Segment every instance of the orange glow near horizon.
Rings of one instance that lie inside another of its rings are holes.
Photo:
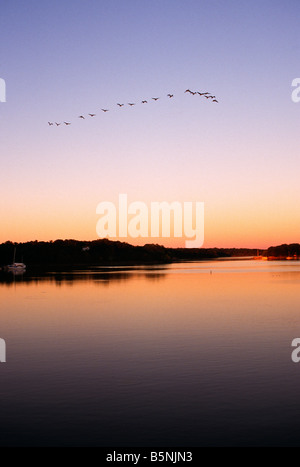
[[[264,249],[270,246],[285,243],[297,243],[299,239],[300,222],[299,216],[295,215],[294,207],[283,202],[281,206],[277,205],[272,206],[257,202],[250,205],[245,203],[242,208],[239,204],[224,206],[219,206],[215,203],[205,203],[204,236],[204,248],[222,247],[227,248],[257,248]],[[1,227],[0,242],[11,241],[15,242],[40,241],[47,241],[59,239],[71,239],[89,241],[97,239],[96,226],[100,216],[96,215],[96,203],[87,206],[84,202],[75,202],[68,206],[58,203],[54,196],[51,204],[45,209],[36,202],[31,205],[22,205],[22,201],[13,205],[8,202],[4,209],[3,218],[7,220]],[[135,245],[156,244],[172,247],[184,247],[186,238],[132,238],[128,236],[127,238],[110,238],[110,240],[118,240]]]

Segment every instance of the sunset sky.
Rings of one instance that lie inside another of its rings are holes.
[[[118,202],[119,193],[127,193],[129,202],[189,201],[205,203],[205,247],[247,247],[264,248],[275,244],[300,242],[300,156],[300,104],[292,101],[292,81],[300,75],[300,0],[263,0],[255,3],[242,0],[110,0],[54,0],[50,2],[11,0],[1,2],[0,29],[0,77],[6,81],[6,103],[0,103],[1,159],[0,163],[1,215],[0,242],[65,239],[96,240],[97,206],[102,201]],[[219,104],[183,92],[187,89],[209,92],[217,96]],[[139,239],[141,244],[150,242],[181,246],[185,242],[160,239]],[[49,126],[48,122],[72,122],[70,126]],[[117,103],[134,102],[137,106],[118,108]],[[77,118],[95,112],[96,117]],[[151,101],[151,97],[161,97],[158,102]],[[128,238],[122,240],[131,243],[139,243]],[[141,99],[150,101],[142,106]],[[106,114],[101,108],[110,109]]]

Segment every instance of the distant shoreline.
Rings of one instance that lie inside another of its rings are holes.
[[[197,249],[175,248],[170,248],[155,244],[147,244],[143,246],[134,246],[124,242],[116,241],[111,241],[106,239],[92,241],[60,240],[45,242],[40,242],[36,241],[23,243],[16,243],[8,242],[0,244],[0,268],[12,263],[13,252],[16,250],[16,261],[22,261],[28,266],[42,266],[47,267],[52,266],[90,266],[150,264],[154,264],[171,263],[183,261],[212,260],[219,258],[248,257],[254,257],[257,253],[257,249],[240,248],[205,248]]]
[[[149,244],[142,246],[134,246],[124,242],[101,239],[93,241],[59,240],[44,242],[37,241],[22,243],[7,242],[0,244],[0,267],[2,268],[12,263],[13,254],[16,249],[16,261],[23,261],[27,267],[49,269],[57,268],[111,266],[126,266],[175,263],[175,262],[242,258],[262,260],[300,260],[300,244],[281,245],[263,250],[244,248],[202,248],[198,249],[170,248],[155,244]]]

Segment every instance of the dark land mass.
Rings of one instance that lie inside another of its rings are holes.
[[[292,259],[299,260],[300,258],[300,244],[296,243],[292,244],[283,244],[279,246],[273,246],[267,249],[266,254],[265,254],[270,260],[275,259],[283,259],[281,260]]]
[[[101,239],[93,241],[59,240],[47,242],[40,242],[36,241],[24,243],[17,243],[7,242],[0,245],[0,266],[5,266],[13,262],[13,253],[16,246],[16,262],[24,262],[28,268],[35,267],[48,268],[53,266],[60,267],[79,267],[109,265],[123,265],[156,264],[169,263],[183,261],[191,261],[222,258],[256,256],[257,250],[244,248],[240,249],[232,248],[227,249],[221,248],[204,248],[196,249],[174,248],[169,248],[153,244],[148,244],[144,246],[133,246],[129,244],[118,241],[112,241],[105,239]]]

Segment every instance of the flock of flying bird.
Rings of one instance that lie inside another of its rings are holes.
[[[200,97],[204,97],[208,100],[210,98],[213,103],[218,103],[218,101],[215,96],[208,92],[190,91],[192,90],[188,89],[184,91],[184,93],[188,93],[191,95],[199,95]],[[51,126],[56,125],[57,127],[61,125],[62,125],[62,123],[54,122],[48,122],[48,125]],[[96,116],[96,114],[94,113],[89,113],[87,117],[91,117],[92,118]],[[135,103],[128,103],[127,105],[131,107],[135,106],[137,104]],[[64,121],[63,124],[67,126],[71,125],[71,122],[68,122]],[[167,94],[167,96],[170,99],[174,97],[174,94]],[[150,98],[154,101],[157,101],[161,98],[157,97]],[[124,106],[126,104],[121,103],[117,103],[117,104],[120,108]],[[142,99],[141,104],[147,104],[148,102],[147,100],[143,100]],[[109,109],[103,109],[102,107],[101,111],[105,113],[109,111]],[[77,118],[82,119],[86,119],[86,117],[82,115],[81,115]]]

